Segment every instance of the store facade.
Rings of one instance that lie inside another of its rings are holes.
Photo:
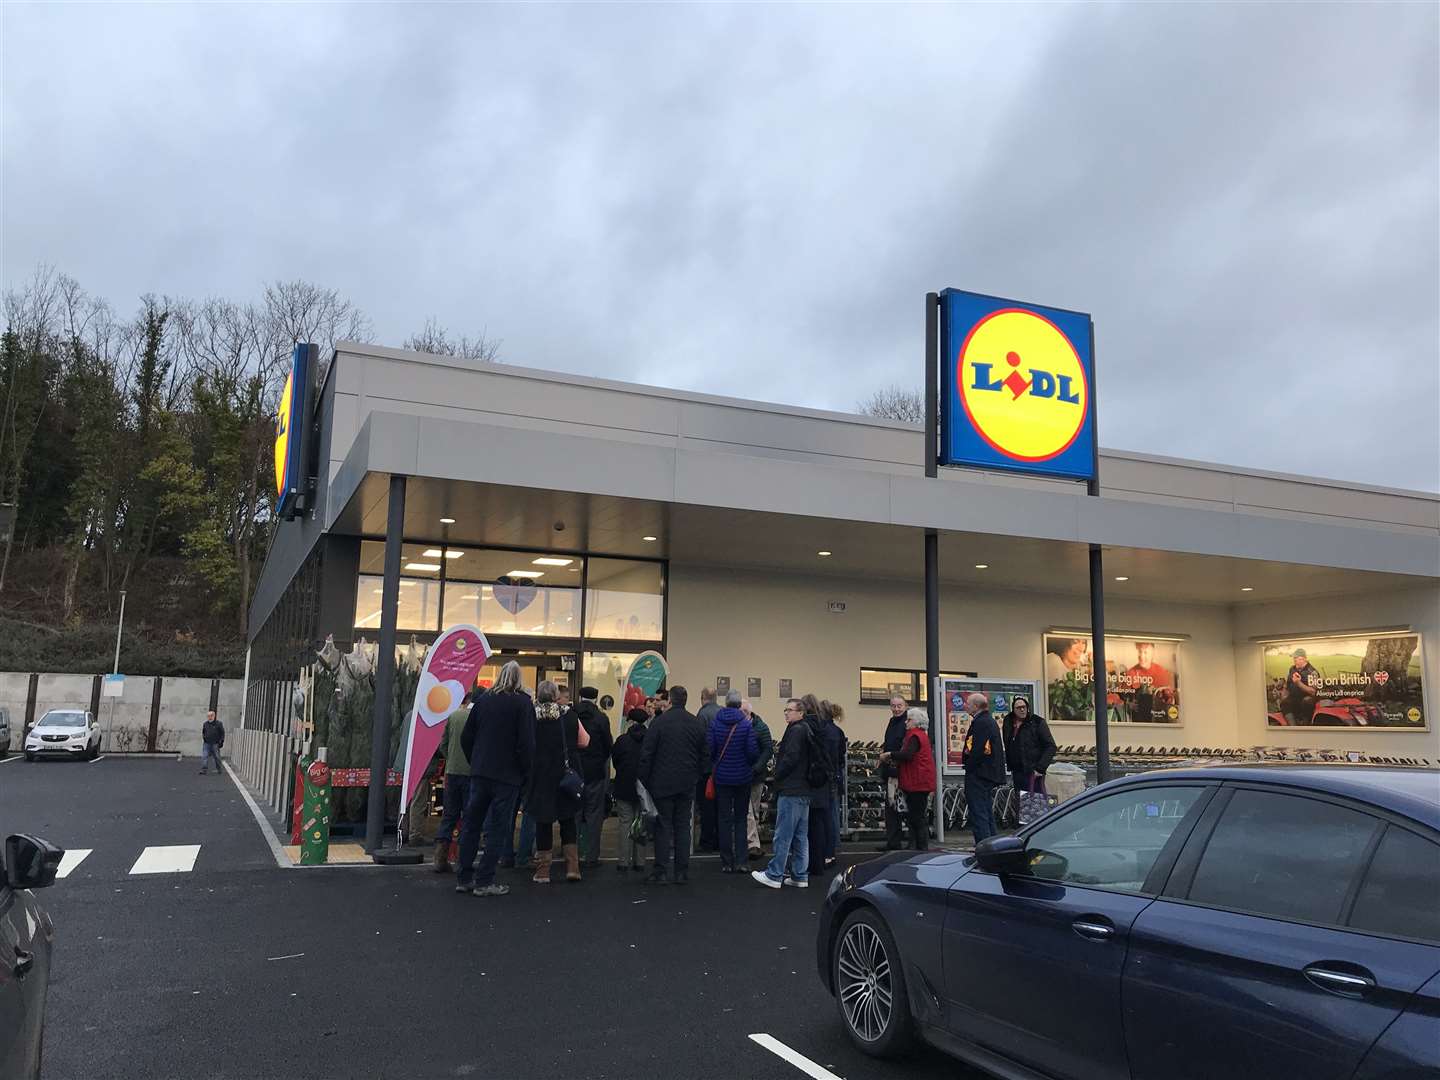
[[[918,702],[926,698],[922,535],[938,531],[941,672],[1034,680],[1062,745],[1093,741],[1087,560],[1091,543],[1105,550],[1107,678],[1112,745],[1233,748],[1273,745],[1440,759],[1440,732],[1429,715],[1440,677],[1440,496],[1102,451],[1098,498],[1063,482],[977,470],[924,476],[922,432],[892,422],[344,343],[331,356],[313,404],[313,485],[303,514],[279,526],[251,608],[246,728],[294,739],[301,712],[295,692],[327,637],[343,652],[380,636],[385,540],[392,513],[401,529],[396,639],[404,649],[422,646],[451,622],[475,622],[504,657],[520,659],[528,683],[550,676],[615,697],[629,659],[648,648],[665,654],[674,680],[692,689],[729,683],[778,723],[783,696],[811,692],[844,705],[851,739],[878,739],[892,692]],[[1289,697],[1285,679],[1299,649],[1313,656],[1314,707]]]

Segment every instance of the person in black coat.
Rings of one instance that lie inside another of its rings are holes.
[[[711,772],[708,738],[704,723],[685,709],[689,694],[683,686],[670,688],[671,707],[650,725],[641,754],[638,776],[655,802],[659,815],[656,828],[656,866],[646,881],[656,884],[687,883],[694,798],[697,785]]]
[[[974,839],[977,845],[997,832],[993,814],[994,791],[1006,778],[1004,751],[999,728],[989,710],[989,697],[982,693],[972,693],[966,700],[966,709],[972,717],[964,744],[963,761],[965,773],[964,788]]]
[[[624,872],[643,868],[643,843],[631,837],[635,822],[641,813],[640,799],[636,784],[640,759],[647,733],[648,711],[642,707],[630,710],[627,718],[631,726],[614,742],[612,756],[614,771],[613,789],[619,828],[619,841],[617,871]]]
[[[609,784],[609,762],[613,745],[609,717],[597,707],[598,689],[586,685],[580,689],[580,700],[574,711],[589,736],[589,744],[578,753],[584,785],[583,803],[579,821],[582,867],[598,867],[602,827],[606,816],[606,807]]]
[[[580,724],[575,710],[563,710],[558,703],[558,688],[553,681],[545,680],[537,687],[535,713],[535,760],[530,783],[525,796],[527,809],[536,823],[536,869],[532,881],[538,884],[548,884],[550,880],[553,845],[553,826],[558,824],[568,881],[580,881],[576,817],[580,806],[562,801],[559,785],[567,770],[579,768],[579,750],[588,743],[588,733]]]
[[[529,697],[522,690],[519,664],[512,660],[503,667],[494,689],[476,700],[462,732],[461,744],[471,766],[471,777],[459,844],[456,891],[481,896],[496,896],[508,893],[509,887],[495,883],[495,871],[513,823],[515,802],[530,773],[535,752],[535,712]],[[484,852],[477,869],[474,865],[483,830]]]
[[[882,851],[902,849],[905,845],[902,836],[902,816],[896,805],[898,794],[898,773],[895,767],[887,762],[881,765],[880,772],[886,786],[884,817],[886,840]],[[881,749],[892,756],[901,750],[905,742],[908,704],[906,698],[896,695],[890,699],[891,715],[887,723]]]
[[[1032,791],[1045,792],[1044,777],[1057,752],[1058,747],[1044,718],[1032,712],[1028,700],[1022,696],[1013,698],[1012,709],[1004,718],[1004,729],[1006,762],[1017,793]]]

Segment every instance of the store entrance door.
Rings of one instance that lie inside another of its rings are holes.
[[[570,689],[573,698],[576,690],[575,681],[576,653],[541,654],[537,653],[501,653],[493,656],[482,669],[479,678],[479,683],[483,688],[493,685],[503,665],[513,660],[518,662],[521,670],[522,683],[533,696],[541,682],[552,679],[559,687]]]

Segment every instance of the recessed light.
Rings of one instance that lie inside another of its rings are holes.
[[[644,542],[655,542],[658,538],[652,535],[646,535],[641,537]]]
[[[581,571],[579,567],[569,567],[567,572],[574,573],[580,573]]]
[[[432,549],[425,550],[422,554],[424,558],[441,558],[443,553],[443,558],[454,559],[464,556],[464,551],[453,549],[447,549],[442,553],[442,549]]]
[[[532,565],[550,566],[561,567],[569,566],[574,560],[570,558],[540,557],[533,560]]]
[[[821,550],[816,553],[820,557],[830,557],[833,553],[828,550]]]
[[[439,520],[442,525],[452,525],[456,523],[456,519],[448,517],[441,517]]]
[[[982,563],[974,564],[974,568],[978,570],[984,570],[989,568],[988,564]]]
[[[543,572],[530,570],[513,570],[508,572],[506,576],[514,578],[529,579],[535,579],[543,576]]]
[[[1121,575],[1122,576],[1115,576],[1114,580],[1117,582],[1127,582],[1130,577]]]
[[[1253,591],[1253,587],[1247,586],[1243,586],[1240,591],[1244,592],[1248,592]]]
[[[425,571],[432,572],[437,571],[441,568],[439,564],[416,562],[405,563],[405,569],[411,571]]]
[[[459,597],[459,599],[463,600],[472,601],[480,599],[478,594],[466,594]]]

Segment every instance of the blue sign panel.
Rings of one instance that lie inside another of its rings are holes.
[[[283,389],[277,414],[274,456],[278,516],[283,520],[293,519],[299,511],[299,504],[306,488],[306,465],[309,440],[309,402],[315,346],[297,342],[292,353],[292,366]]]
[[[1087,314],[948,289],[941,294],[942,330],[940,369],[941,464],[1003,470],[1080,480],[1092,479],[1095,468],[1095,411],[1092,321]]]

